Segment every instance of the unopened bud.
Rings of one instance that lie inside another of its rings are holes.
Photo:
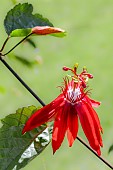
[[[62,69],[65,71],[71,70],[67,67],[65,65]]]

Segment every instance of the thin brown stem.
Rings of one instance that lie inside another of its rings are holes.
[[[28,37],[32,35],[34,33],[31,33],[29,34],[25,37],[12,48],[6,53],[2,55],[5,56],[15,49],[15,48],[28,38]]]
[[[10,37],[9,35],[4,42],[2,48],[1,47],[0,52],[2,52],[6,45]]]

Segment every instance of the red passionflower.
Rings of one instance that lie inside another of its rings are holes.
[[[87,73],[86,69],[84,68],[82,73],[78,74],[76,73],[77,65],[72,69],[63,66],[63,70],[67,71],[70,70],[75,74],[72,76],[70,81],[68,77],[65,77],[64,81],[64,85],[61,89],[61,94],[54,100],[49,104],[38,110],[29,118],[24,127],[22,132],[24,135],[24,133],[33,129],[47,122],[54,120],[54,124],[52,138],[52,142],[53,154],[60,147],[63,141],[64,137],[67,131],[67,137],[70,148],[77,136],[78,130],[78,118],[79,118],[84,132],[88,140],[90,145],[98,154],[99,155],[101,155],[100,147],[104,146],[103,145],[101,136],[102,128],[97,114],[93,107],[98,107],[100,104],[100,102],[95,101],[91,99],[88,97],[89,91],[86,91],[87,87],[87,82],[88,78],[93,78],[92,74]]]

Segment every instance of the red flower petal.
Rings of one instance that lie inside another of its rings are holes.
[[[32,27],[32,32],[33,34],[44,35],[55,33],[65,32],[65,31],[59,28],[52,27],[46,26],[37,26],[33,28]]]
[[[68,114],[67,129],[67,136],[69,144],[70,148],[71,147],[73,143],[77,136],[78,130],[78,117],[74,106],[70,104],[69,103],[70,107],[70,111],[69,109]]]
[[[61,93],[56,99],[52,101],[53,107],[54,108],[56,109],[57,107],[62,106],[62,102],[64,101],[64,95]]]
[[[63,95],[61,93],[54,101],[49,104],[38,110],[29,118],[24,127],[22,133],[23,134],[26,132],[31,130],[45,123],[46,122],[50,121],[54,118],[56,111],[55,113],[55,108],[56,110],[58,106],[59,108],[61,103],[62,103],[63,99]]]
[[[86,104],[82,102],[78,104],[77,103],[76,108],[77,112],[79,116],[82,127],[85,134],[88,140],[90,145],[98,154],[99,156],[101,153],[99,143],[97,138],[94,126],[94,123],[88,109]]]
[[[97,114],[94,109],[93,109],[89,103],[85,103],[87,104],[87,107],[93,120],[96,133],[98,141],[101,147],[103,146],[103,144],[100,132],[103,132],[103,130],[100,124],[100,121]]]
[[[43,124],[49,120],[53,115],[53,111],[51,111],[51,109],[52,103],[49,104],[38,110],[29,118],[24,127],[22,133],[23,134],[26,132],[31,130]]]
[[[102,103],[97,101],[96,101],[92,99],[87,96],[85,96],[86,101],[87,101],[89,104],[90,102],[93,107],[97,107]]]
[[[62,143],[66,132],[67,126],[67,121],[68,109],[67,105],[64,105],[64,107],[58,111],[58,113],[55,120],[54,125],[52,137],[52,143],[53,153],[55,153],[58,148],[59,150],[59,146],[60,147]]]

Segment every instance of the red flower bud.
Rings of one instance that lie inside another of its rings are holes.
[[[52,27],[46,26],[37,26],[33,28],[32,27],[32,32],[33,34],[44,35],[55,33],[65,32],[65,31],[59,28]]]

